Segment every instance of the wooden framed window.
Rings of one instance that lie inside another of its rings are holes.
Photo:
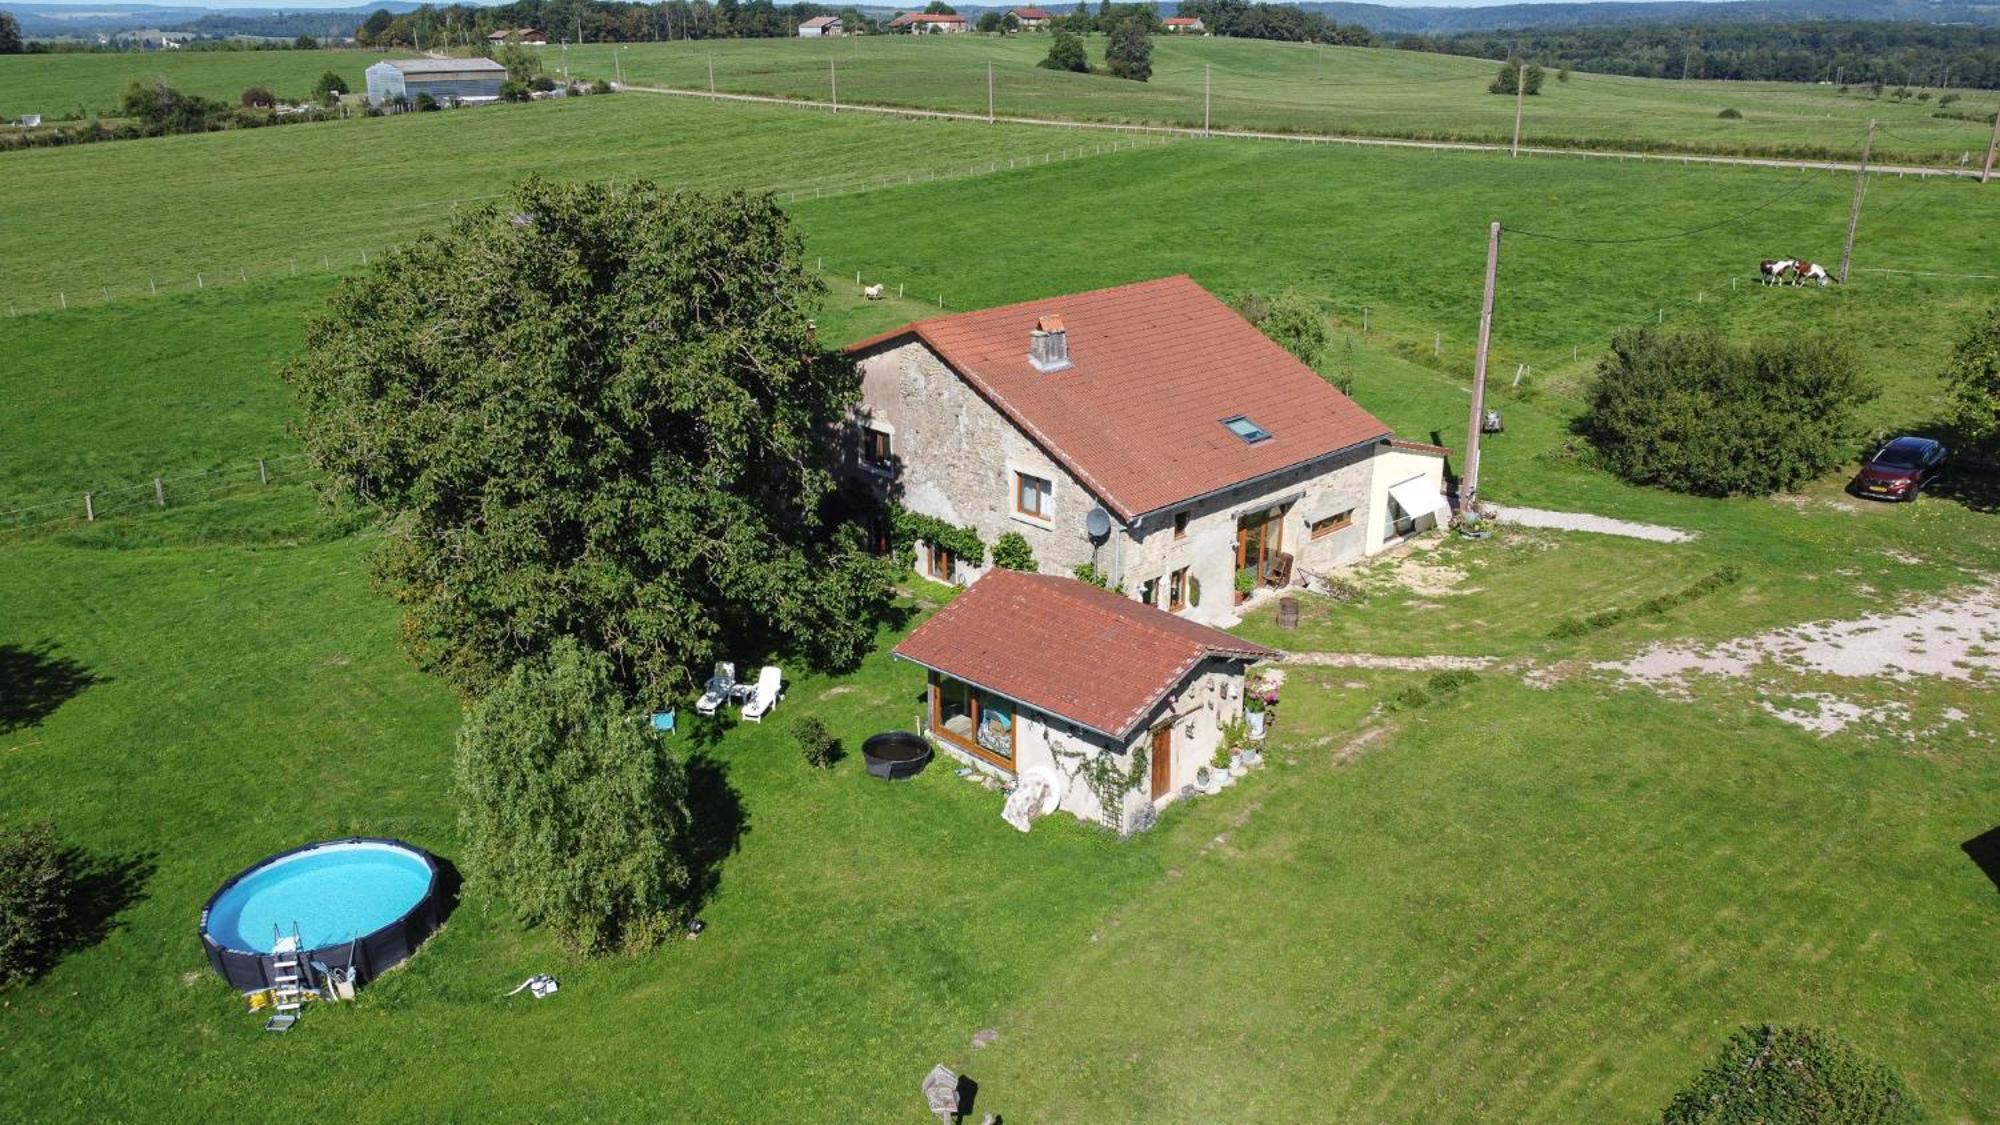
[[[1016,708],[1011,700],[985,692],[950,677],[932,672],[932,729],[938,736],[977,757],[1008,770],[1013,770],[1018,737]]]
[[[952,581],[956,561],[948,549],[935,543],[927,544],[926,556],[927,560],[926,572],[929,577],[946,582]]]
[[[1177,540],[1186,538],[1190,514],[1185,511],[1175,514],[1173,524],[1173,537]]]
[[[1143,583],[1140,588],[1140,599],[1143,604],[1155,607],[1159,606],[1160,578],[1153,578]]]
[[[1311,538],[1316,540],[1334,534],[1351,526],[1353,522],[1353,510],[1349,509],[1321,519],[1313,521],[1310,527]]]
[[[1190,580],[1189,568],[1184,567],[1175,571],[1168,578],[1168,608],[1170,612],[1179,612],[1188,605],[1189,580]]]
[[[1051,481],[1022,472],[1015,472],[1015,510],[1019,514],[1050,521],[1053,517],[1053,486]]]
[[[893,468],[893,441],[890,432],[870,427],[863,427],[861,437],[861,454],[863,462],[871,467],[882,469]]]

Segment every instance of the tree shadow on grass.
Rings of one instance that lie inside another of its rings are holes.
[[[62,903],[63,917],[46,940],[29,950],[24,963],[26,980],[39,977],[68,956],[98,944],[124,924],[120,916],[146,897],[143,889],[157,871],[156,852],[95,855],[78,848],[64,848],[57,856],[59,866],[70,878]]]
[[[53,644],[46,642],[32,647],[0,643],[0,735],[39,724],[72,698],[102,679],[81,663],[59,654]]]
[[[1996,827],[1963,843],[1961,848],[1995,886],[1996,890],[2000,890],[2000,827]]]
[[[689,822],[683,848],[683,859],[689,871],[692,909],[698,910],[720,888],[722,863],[739,849],[742,837],[749,831],[749,816],[739,791],[728,782],[728,764],[699,751],[688,758],[686,765]]]

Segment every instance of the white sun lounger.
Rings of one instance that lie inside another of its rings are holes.
[[[778,666],[765,665],[761,668],[751,697],[743,706],[741,714],[746,721],[759,722],[777,705],[782,693],[782,672]]]

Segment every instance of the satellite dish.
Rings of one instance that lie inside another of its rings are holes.
[[[1094,539],[1101,539],[1107,536],[1110,530],[1110,520],[1107,512],[1100,506],[1095,506],[1086,515],[1086,526],[1089,536]]]

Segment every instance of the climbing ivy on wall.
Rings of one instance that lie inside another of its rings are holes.
[[[959,563],[971,566],[984,565],[986,546],[974,529],[951,524],[939,518],[909,511],[901,506],[891,503],[889,513],[893,548],[901,565],[907,568],[914,565],[914,545],[919,540],[942,547],[951,553]]]
[[[1129,756],[1129,765],[1121,765],[1118,754],[1080,751],[1052,745],[1051,750],[1059,762],[1068,764],[1066,770],[1072,781],[1082,781],[1097,800],[1106,824],[1113,830],[1124,833],[1123,808],[1125,795],[1138,787],[1146,777],[1149,764],[1149,752],[1143,748],[1135,749]]]

